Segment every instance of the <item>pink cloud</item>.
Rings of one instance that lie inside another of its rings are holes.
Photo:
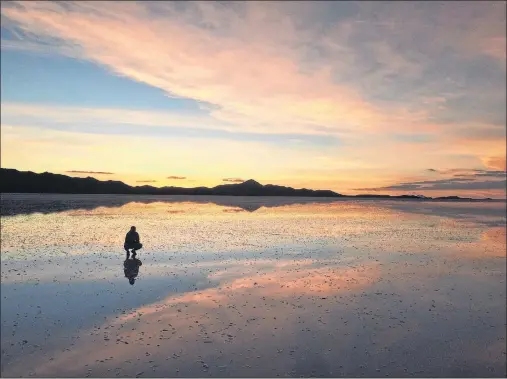
[[[343,133],[398,130],[414,127],[427,130],[436,127],[427,122],[428,110],[421,106],[377,105],[364,99],[354,86],[337,84],[333,77],[339,75],[345,65],[361,64],[358,48],[347,41],[353,31],[364,29],[363,25],[355,20],[343,22],[326,34],[317,35],[315,31],[307,27],[295,27],[295,19],[286,15],[287,8],[283,5],[245,3],[243,12],[239,13],[228,7],[203,3],[192,3],[177,12],[172,3],[155,4],[156,10],[139,3],[67,3],[65,8],[56,3],[20,2],[18,7],[5,7],[2,11],[5,16],[27,33],[36,33],[39,38],[65,53],[91,60],[106,66],[114,72],[162,89],[171,94],[195,99],[217,105],[211,112],[213,118],[243,131],[301,133],[318,133],[324,129],[329,133]],[[383,40],[368,45],[382,67],[366,79],[372,81],[394,74],[420,75],[423,62],[409,58]],[[325,48],[334,62],[322,60],[313,70],[304,70],[301,60],[308,53],[298,46],[313,43],[317,46]],[[402,19],[406,28],[406,11],[422,12],[408,4],[394,8],[394,14],[386,19],[387,30],[398,27]],[[454,18],[450,21],[461,33],[445,33],[436,40],[436,44],[456,44],[462,31],[462,24]],[[474,38],[482,41],[486,38],[498,47],[501,37],[495,36],[494,31]],[[366,17],[374,10],[385,12],[388,8],[369,5],[362,7]],[[416,18],[413,26],[403,33],[416,33],[423,27]],[[436,29],[446,28],[438,18]],[[433,97],[440,103],[446,100],[441,97]],[[142,46],[143,53],[139,54],[138,46]],[[369,32],[376,32],[372,26]]]
[[[219,37],[187,21],[193,16],[190,11],[177,18],[167,11],[163,19],[148,13],[147,7],[138,3],[105,4],[73,3],[64,8],[55,3],[35,3],[21,2],[20,7],[3,9],[4,15],[19,25],[23,30],[35,33],[41,38],[67,50],[72,49],[83,58],[97,62],[117,73],[162,89],[173,94],[215,104],[218,108],[212,111],[212,116],[219,120],[235,125],[238,129],[263,132],[274,128],[289,133],[312,133],[325,126],[329,132],[340,133],[361,130],[385,130],[399,127],[400,123],[418,123],[426,118],[425,112],[402,108],[384,109],[367,101],[353,88],[336,84],[332,79],[333,67],[326,65],[311,72],[302,72],[298,63],[296,50],[293,46],[304,33],[297,31],[289,18],[268,17],[260,5],[248,5],[246,19],[228,23],[226,28],[231,34]],[[202,5],[206,17],[221,21],[225,11]],[[277,31],[278,37],[272,37],[258,30]],[[281,48],[280,41],[287,41],[289,48]],[[168,3],[164,8],[172,9]],[[139,54],[138,46],[144,50]]]

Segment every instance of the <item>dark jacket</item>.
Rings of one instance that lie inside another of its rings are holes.
[[[129,245],[135,243],[139,243],[139,235],[137,232],[133,231],[129,231],[126,235],[125,240],[125,244]]]

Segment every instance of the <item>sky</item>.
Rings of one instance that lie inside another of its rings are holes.
[[[298,188],[329,189],[346,194],[372,193],[506,197],[506,3],[501,1],[433,2],[289,2],[252,1],[234,2],[85,2],[14,1],[1,3],[1,166],[25,171],[48,172],[107,180],[120,180],[131,185],[212,186],[249,179]]]

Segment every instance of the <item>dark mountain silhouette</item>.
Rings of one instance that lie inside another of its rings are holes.
[[[445,196],[443,197],[436,197],[435,200],[473,200],[470,198],[463,198],[456,196]],[[485,199],[483,200],[488,200],[489,198]]]
[[[253,180],[248,180],[242,183],[223,184],[212,188],[203,187],[187,188],[169,186],[160,188],[147,185],[133,187],[119,181],[100,181],[91,177],[82,178],[72,177],[60,174],[24,172],[13,169],[2,169],[0,171],[0,189],[2,193],[55,193],[78,194],[134,194],[157,195],[211,195],[234,196],[291,196],[314,197],[340,197],[345,196],[332,191],[300,189],[274,185],[263,185]]]
[[[212,188],[204,187],[186,188],[169,186],[160,188],[147,185],[133,187],[119,181],[101,181],[91,177],[81,178],[45,172],[40,174],[29,171],[20,171],[13,169],[0,168],[0,193],[42,193],[65,194],[116,194],[139,195],[207,195],[230,196],[262,196],[307,197],[347,198],[380,199],[402,199],[425,200],[462,200],[473,201],[474,199],[451,196],[437,198],[423,197],[416,195],[403,195],[399,196],[383,195],[372,195],[368,194],[353,196],[344,195],[328,190],[295,189],[290,187],[269,184],[263,185],[252,179],[241,183],[223,184]]]

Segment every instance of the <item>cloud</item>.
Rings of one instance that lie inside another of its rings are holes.
[[[198,130],[213,130],[234,131],[231,126],[205,116],[173,111],[149,110],[124,109],[120,108],[99,108],[68,106],[61,106],[50,104],[31,104],[2,102],[2,120],[26,120],[26,122],[36,122],[44,124],[60,124],[67,125],[71,123],[77,126],[89,126],[93,125],[106,126],[120,125],[124,126],[131,125],[141,127],[146,131],[146,127],[171,128],[179,127],[186,128],[194,128]]]
[[[454,3],[440,2],[430,4],[406,2],[402,4],[384,3],[373,3],[362,7],[364,17],[377,16],[385,28],[397,33],[400,42],[413,42],[412,49],[417,48],[423,53],[430,52],[434,53],[443,52],[447,48],[469,57],[481,54],[501,61],[505,60],[505,28],[505,2],[469,3],[461,7],[456,7]],[[437,36],[441,37],[431,41],[430,36]]]
[[[451,175],[457,178],[462,178],[460,179],[454,179],[457,180],[464,180],[464,178],[494,177],[501,178],[505,178],[506,174],[506,170],[493,170],[477,169],[457,168],[452,169],[442,170],[429,169],[426,171],[434,172],[438,173],[442,175]]]
[[[167,179],[174,180],[182,180],[186,179],[186,177],[180,176],[168,176]]]
[[[74,170],[65,171],[68,173],[88,174],[94,174],[107,175],[111,175],[115,174],[111,172],[91,171],[86,171]]]
[[[246,181],[240,178],[225,178],[221,180],[225,182],[240,183],[244,183],[242,182]]]
[[[362,191],[432,191],[453,190],[458,191],[481,190],[506,190],[506,172],[487,173],[477,173],[472,175],[438,180],[434,180],[410,182],[401,183],[377,188],[361,188],[355,190]],[[476,180],[476,178],[481,178],[486,176],[491,177],[500,177],[505,180]]]
[[[481,177],[500,178],[506,178],[506,172],[504,171],[481,170],[480,170],[474,170],[473,172],[464,174],[463,173],[459,174],[455,174],[455,176],[462,178],[477,178]]]
[[[489,168],[493,168],[501,170],[507,170],[506,161],[506,157],[487,157],[489,158],[485,158],[485,165],[489,167]]]
[[[488,27],[489,33],[472,37],[469,28],[452,14],[456,31],[448,37],[449,20],[433,17],[432,8],[412,6],[385,6],[361,5],[348,17],[340,16],[340,5],[322,5],[335,20],[335,27],[317,27],[305,14],[308,9],[288,5],[249,2],[226,5],[215,3],[156,4],[150,3],[43,3],[19,2],[1,9],[9,30],[16,30],[22,43],[34,43],[101,64],[113,72],[164,90],[169,94],[193,99],[212,104],[211,114],[214,119],[233,127],[267,132],[273,130],[339,133],[386,130],[405,131],[405,125],[422,125],[428,117],[428,109],[415,102],[410,104],[390,101],[377,103],[366,98],[373,88],[382,88],[386,91],[399,92],[392,84],[393,74],[401,81],[421,76],[424,70],[424,64],[431,64],[431,59],[421,60],[417,53],[404,39],[415,37],[416,47],[427,47],[427,42],[453,48],[463,45],[465,40],[473,43],[474,48],[457,50],[482,54],[482,42],[497,41],[503,34],[503,29],[498,29],[497,14],[480,7],[480,25]],[[445,97],[431,93],[423,95],[431,104],[445,102]],[[379,11],[389,19],[379,24],[375,14]],[[413,13],[422,15],[421,21],[414,17],[407,24],[407,16]],[[451,12],[451,7],[434,6],[438,11]],[[132,46],[143,46],[143,55],[137,49]],[[378,40],[379,32],[389,38]],[[427,20],[436,24],[428,28]],[[473,17],[468,11],[462,15]],[[403,26],[402,34],[396,27]]]
[[[317,6],[296,2],[102,2],[9,2],[2,6],[2,25],[15,37],[2,36],[2,50],[23,49],[37,53],[58,54],[92,62],[114,74],[161,89],[167,96],[192,99],[201,106],[202,113],[193,114],[169,110],[144,110],[73,107],[68,108],[51,105],[2,104],[2,122],[21,118],[26,124],[82,131],[84,127],[114,133],[136,130],[147,135],[157,129],[182,128],[197,137],[203,130],[226,133],[249,133],[266,136],[265,141],[278,135],[318,136],[322,140],[340,140],[340,149],[326,150],[329,162],[319,162],[306,153],[292,163],[291,171],[313,169],[313,180],[320,180],[321,172],[335,170],[349,162],[361,167],[376,166],[384,173],[394,170],[423,170],[427,167],[455,167],[465,165],[505,171],[505,3],[468,2],[457,8],[452,2],[409,2],[401,3],[359,2],[319,2]],[[242,161],[242,174],[257,178],[259,170],[249,174],[250,164]],[[209,167],[220,167],[221,160],[214,156]],[[363,170],[362,186],[380,183],[369,183]],[[292,149],[308,152],[294,143]]]
[[[158,181],[154,180],[137,180],[136,183],[155,183]]]

